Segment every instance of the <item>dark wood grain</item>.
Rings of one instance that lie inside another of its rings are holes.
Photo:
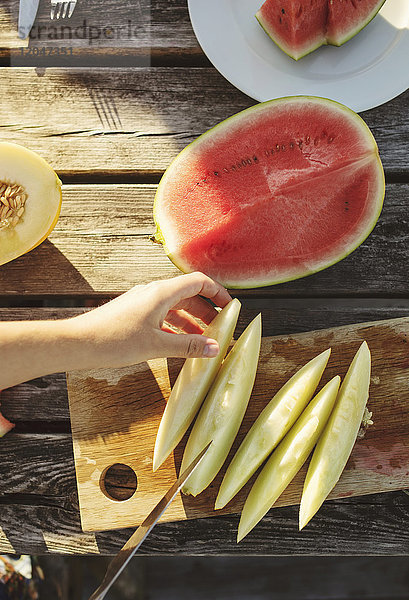
[[[39,504],[47,505],[49,497],[52,505],[59,506],[72,510],[77,506],[76,496],[72,493],[76,490],[75,481],[75,473],[72,452],[71,436],[67,434],[21,434],[13,432],[2,439],[0,449],[1,456],[0,473],[0,498],[21,494],[37,498]]]
[[[158,526],[142,548],[141,553],[163,555],[210,555],[229,554],[240,555],[253,554],[276,555],[352,555],[407,555],[409,551],[409,534],[406,526],[409,510],[409,497],[400,492],[352,499],[327,502],[311,525],[300,535],[296,529],[297,516],[295,507],[276,509],[269,514],[252,536],[239,546],[234,543],[238,517],[222,517],[193,521],[188,524],[170,524]],[[114,554],[130,535],[130,530],[99,534],[84,534],[80,529],[71,440],[71,436],[66,434],[20,434],[12,432],[0,441],[0,551],[41,553],[52,552],[75,554]]]
[[[361,322],[409,316],[409,300],[394,301],[376,300],[315,299],[295,300],[270,300],[242,299],[242,308],[236,334],[239,335],[254,316],[261,310],[263,321],[263,335],[278,335],[294,333]],[[68,427],[69,415],[65,374],[53,374],[3,391],[1,395],[2,410],[7,417],[19,427],[24,425],[24,430],[37,431],[40,421],[43,429],[47,427],[47,423],[66,423]],[[36,309],[0,309],[0,320],[13,320],[65,318],[80,313],[84,309],[55,309],[40,308]],[[0,457],[2,456],[0,444]]]
[[[185,0],[104,0],[104,12],[99,0],[80,0],[72,21],[54,25],[49,20],[49,0],[42,0],[31,40],[22,43],[15,35],[19,0],[7,0],[0,5],[0,58],[10,57],[11,65],[30,60],[29,52],[53,50],[56,64],[72,64],[115,65],[126,57],[141,68],[117,69],[0,69],[0,88],[7,91],[7,102],[0,103],[0,138],[18,142],[40,152],[69,181],[156,181],[175,155],[198,135],[221,120],[255,103],[208,66],[191,28]],[[407,201],[409,186],[397,182],[409,181],[409,92],[383,106],[362,115],[375,134],[390,183],[383,215],[371,238],[352,256],[322,274],[271,289],[241,293],[244,305],[238,331],[261,309],[263,313],[264,335],[284,334],[364,321],[409,315],[407,262],[409,227]],[[130,530],[90,535],[81,532],[71,441],[65,375],[56,374],[1,392],[2,411],[17,424],[16,430],[0,441],[0,552],[113,554],[130,536]],[[3,299],[24,301],[25,295],[52,296],[67,294],[72,298],[113,296],[134,284],[177,274],[160,249],[150,244],[153,186],[73,186],[65,186],[63,214],[53,237],[34,252],[1,269],[0,286]],[[240,547],[235,544],[237,517],[224,517],[158,526],[141,549],[141,554],[166,555],[325,555],[409,555],[409,497],[399,491],[385,494],[327,502],[311,525],[300,534],[296,531],[297,507],[274,509]],[[59,318],[77,314],[77,310],[54,309],[0,310],[0,319]],[[53,57],[33,57],[37,64],[51,64]],[[192,109],[192,96],[206,99]],[[167,65],[171,68],[149,68],[149,64]],[[176,64],[194,66],[202,68],[176,68]],[[109,39],[112,28],[116,40]]]
[[[191,27],[185,0],[104,0],[102,11],[100,0],[79,0],[75,12],[70,20],[51,22],[49,0],[41,0],[38,13],[29,40],[23,41],[17,37],[17,28],[19,0],[4,0],[0,8],[0,55],[19,57],[19,51],[21,47],[56,49],[64,47],[72,48],[74,55],[87,56],[95,54],[101,56],[101,49],[106,57],[110,53],[118,55],[145,56],[149,59],[151,55],[172,54],[176,57],[182,54],[199,55],[201,52]],[[53,56],[58,56],[56,51]]]
[[[409,319],[404,318],[283,336],[263,337],[255,382],[247,410],[226,462],[210,485],[196,498],[189,496],[175,499],[160,521],[176,521],[200,517],[215,516],[214,503],[226,466],[232,458],[244,436],[271,398],[303,364],[330,346],[332,351],[321,385],[336,375],[344,376],[358,348],[365,339],[371,351],[371,383],[368,410],[373,412],[374,425],[368,429],[364,439],[357,441],[341,478],[330,494],[330,498],[349,497],[409,487],[409,391],[406,381],[409,375],[408,347],[409,341]],[[68,391],[82,526],[87,532],[128,527],[143,517],[172,484],[179,470],[183,442],[156,473],[152,474],[152,457],[155,440],[164,405],[182,362],[176,359],[159,359],[124,368],[72,372],[68,374]],[[112,502],[101,484],[105,473],[115,463],[124,463],[134,470],[138,479],[137,493],[124,504]],[[276,506],[299,503],[306,470],[306,464],[276,502]],[[236,513],[241,511],[248,489],[243,488],[220,513]]]
[[[154,185],[115,185],[72,185],[63,187],[63,206],[60,220],[47,241],[33,251],[2,267],[0,271],[0,287],[3,297],[25,294],[54,296],[61,295],[84,296],[110,296],[125,291],[134,285],[174,276],[181,273],[167,258],[161,247],[149,239],[155,229],[152,213],[153,200],[156,189]],[[383,214],[369,238],[351,255],[339,263],[317,274],[285,284],[253,290],[234,291],[238,297],[276,298],[280,297],[353,296],[408,297],[408,281],[409,247],[407,242],[409,234],[409,214],[407,208],[409,184],[388,184]]]
[[[409,498],[400,491],[359,498],[330,501],[324,504],[314,522],[300,534],[297,530],[297,510],[295,506],[271,510],[256,530],[241,544],[237,545],[235,540],[238,520],[236,516],[210,518],[181,523],[172,523],[157,525],[138,553],[142,555],[189,555],[206,556],[229,555],[311,555],[315,556],[332,555],[407,555],[409,551],[409,532],[406,525],[409,514]],[[21,502],[3,495],[0,499],[0,551],[39,554],[54,552],[69,554],[98,554],[107,555],[116,553],[132,533],[130,529],[106,533],[83,533],[80,528],[78,511],[62,507],[60,499],[53,504],[49,498],[42,502],[40,498],[22,497]]]
[[[195,600],[207,600],[216,593],[217,600],[270,600],[275,597],[281,600],[398,600],[407,599],[409,563],[404,557],[321,557],[274,557],[247,556],[243,557],[184,557],[182,561],[177,557],[138,557],[132,561],[132,567],[123,574],[121,581],[127,590],[134,589],[134,595],[144,590],[151,600],[191,600],[193,592]],[[86,560],[68,561],[71,566],[71,577],[81,572],[81,565],[85,573],[93,572],[96,587],[98,583],[98,570],[102,580],[108,559],[91,557]],[[54,558],[41,557],[41,563],[57,571],[59,561]]]
[[[161,174],[178,152],[199,135],[227,117],[256,103],[233,87],[214,68],[168,68],[12,69],[2,68],[0,72],[0,89],[7,89],[7,102],[0,105],[0,138],[23,144],[40,153],[60,174],[74,176],[92,174],[93,178],[108,174],[119,176]],[[363,113],[377,140],[386,172],[408,176],[409,172],[407,157],[409,150],[409,91],[381,107]],[[192,98],[204,98],[201,102],[192,103]]]

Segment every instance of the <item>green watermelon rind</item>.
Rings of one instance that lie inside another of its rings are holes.
[[[305,52],[299,56],[295,56],[291,54],[288,48],[286,49],[272,36],[264,24],[264,21],[261,16],[259,17],[260,10],[255,16],[260,25],[264,31],[277,47],[281,49],[285,54],[294,60],[297,61],[311,53],[321,47],[328,44],[326,41],[323,41],[314,46],[312,46]]]
[[[330,45],[336,47],[340,47],[357,35],[361,31],[375,18],[387,0],[380,0],[379,4],[365,21],[360,23],[356,30],[351,33],[348,33],[347,36],[340,41],[334,41],[327,37],[325,40],[315,45],[313,45],[300,55],[298,56],[294,56],[288,47],[287,49],[275,39],[269,31],[267,26],[259,11],[256,13],[255,17],[264,31],[273,42],[288,56],[294,60],[297,61],[323,46]]]
[[[379,195],[377,200],[378,208],[373,219],[369,223],[362,236],[347,247],[345,253],[315,269],[306,270],[303,273],[277,280],[268,280],[258,281],[252,280],[242,281],[238,284],[234,282],[225,281],[221,283],[230,289],[254,289],[293,281],[316,273],[336,264],[345,258],[358,248],[372,232],[379,218],[382,211],[385,192],[385,176],[376,141],[370,129],[363,119],[351,109],[344,105],[331,99],[321,97],[300,95],[278,98],[257,104],[231,116],[216,125],[201,135],[188,145],[175,157],[166,170],[160,181],[155,195],[153,207],[153,214],[156,230],[151,239],[156,243],[161,244],[169,260],[183,273],[189,273],[195,271],[182,262],[179,256],[171,252],[167,246],[165,227],[160,225],[158,215],[158,209],[162,192],[166,184],[166,180],[176,163],[182,160],[183,156],[189,153],[191,147],[197,144],[230,121],[244,117],[252,112],[268,105],[290,101],[296,101],[311,100],[335,105],[354,120],[358,122],[373,144],[374,156],[379,167],[380,181]]]
[[[375,8],[374,10],[364,23],[360,23],[356,30],[349,34],[339,42],[335,42],[327,39],[327,43],[336,47],[340,47],[341,46],[350,40],[363,30],[378,14],[382,8],[386,1],[387,0],[380,0],[378,8]]]

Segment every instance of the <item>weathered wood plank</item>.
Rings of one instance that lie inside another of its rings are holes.
[[[18,57],[20,48],[72,48],[75,55],[85,56],[98,53],[103,48],[106,55],[116,51],[148,56],[164,52],[177,54],[186,53],[197,55],[201,53],[190,24],[186,2],[181,0],[104,0],[102,10],[100,0],[90,0],[79,2],[70,21],[50,21],[49,0],[41,0],[38,13],[29,40],[23,41],[17,37],[17,29],[19,0],[4,0],[0,9],[0,55],[6,55],[5,49],[16,49],[10,55]],[[58,55],[56,50],[54,56]]]
[[[68,376],[68,390],[82,526],[87,531],[96,531],[130,526],[143,517],[167,490],[175,479],[181,459],[180,448],[162,466],[158,473],[152,474],[152,453],[164,404],[181,364],[180,360],[163,359],[118,370],[71,372]],[[364,339],[368,342],[372,358],[372,382],[367,410],[373,411],[374,425],[366,432],[365,439],[358,441],[341,478],[329,497],[335,498],[376,493],[409,487],[409,411],[407,378],[409,374],[408,352],[409,334],[409,319],[402,319],[361,324],[288,336],[263,337],[257,373],[250,403],[226,462],[231,460],[245,434],[271,398],[299,367],[330,346],[333,351],[321,385],[336,375],[344,376],[356,351]],[[161,520],[167,521],[214,516],[214,502],[225,469],[223,466],[212,484],[197,498],[176,498]],[[128,465],[138,476],[138,492],[124,504],[112,502],[101,489],[100,479],[107,468],[119,463]],[[300,499],[305,473],[303,468],[277,501],[276,506],[297,503]],[[249,488],[243,488],[225,508],[223,513],[235,513],[241,510]]]
[[[174,554],[213,555],[223,554],[308,555],[354,554],[365,555],[407,555],[409,551],[409,533],[406,525],[409,514],[409,498],[401,492],[326,502],[315,519],[300,535],[297,530],[297,508],[293,507],[273,510],[244,542],[237,547],[235,540],[237,516],[197,520],[186,523],[172,523],[158,526],[141,549],[142,554],[170,555]],[[11,434],[0,442],[0,552],[35,553],[58,552],[72,554],[114,554],[130,535],[129,530],[106,533],[90,534],[81,532],[70,435]]]
[[[21,434],[12,432],[2,439],[0,447],[0,498],[5,495],[22,494],[26,496],[36,496],[38,505],[47,505],[49,497],[52,505],[74,510],[78,502],[74,492],[76,490],[74,465],[72,453],[71,434]]]
[[[136,174],[161,173],[180,150],[200,134],[231,115],[254,104],[249,98],[234,88],[214,68],[158,68],[26,69],[4,69],[0,70],[0,89],[7,89],[7,101],[0,106],[0,135],[2,139],[18,142],[39,152],[63,175],[91,174],[95,177],[104,174]],[[381,107],[363,114],[377,139],[386,171],[408,175],[409,129],[409,91]],[[198,103],[197,98],[206,98]]]
[[[26,294],[37,295],[112,295],[127,290],[133,285],[174,276],[180,273],[168,259],[160,246],[151,242],[150,236],[154,231],[152,209],[155,185],[72,185],[64,187],[62,212],[59,222],[47,241],[30,253],[2,267],[0,271],[0,289],[3,296]],[[370,236],[355,252],[338,264],[312,276],[284,284],[255,290],[236,291],[235,295],[248,297],[313,296],[408,296],[407,265],[409,261],[409,218],[407,208],[409,184],[388,184],[384,209],[379,222]]]
[[[258,312],[262,310],[264,335],[277,335],[294,333],[367,321],[409,316],[409,300],[393,301],[328,299],[328,300],[307,299],[299,300],[270,300],[242,299],[243,306],[238,325],[237,332],[238,336],[248,323]],[[68,403],[65,374],[56,374],[34,380],[2,392],[0,400],[3,413],[14,423],[24,423],[26,428],[33,422],[33,431],[39,421],[56,423],[69,421]],[[77,314],[84,309],[0,309],[0,320],[12,320],[65,318]]]
[[[161,524],[156,527],[139,551],[140,555],[189,555],[206,556],[229,555],[310,555],[317,556],[340,555],[409,555],[409,533],[406,525],[409,514],[409,500],[401,491],[356,499],[349,499],[326,502],[310,526],[300,534],[297,530],[297,507],[289,507],[270,511],[255,531],[240,544],[236,544],[238,516],[216,517],[180,523]],[[57,506],[48,506],[38,500],[32,505],[25,499],[20,503],[1,501],[0,526],[0,552],[30,553],[35,554],[55,553],[88,555],[93,554],[109,555],[116,553],[129,537],[132,529],[94,534],[81,532],[78,512]]]

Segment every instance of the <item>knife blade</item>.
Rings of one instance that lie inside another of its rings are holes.
[[[101,584],[88,600],[102,600],[112,585],[117,579],[125,567],[156,524],[159,519],[173,500],[189,477],[197,467],[204,457],[212,442],[210,442],[184,471],[139,527],[136,530],[117,555],[109,564],[104,578]]]
[[[20,0],[19,11],[18,30],[18,34],[21,39],[27,38],[31,30],[37,14],[39,4],[39,0]]]

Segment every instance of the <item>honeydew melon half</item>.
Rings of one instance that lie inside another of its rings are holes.
[[[383,170],[374,137],[364,121],[350,109],[334,101],[317,97],[298,96],[278,99],[256,105],[229,118],[198,138],[181,152],[166,171],[158,187],[154,205],[154,217],[157,229],[155,237],[173,263],[184,272],[201,271],[230,288],[249,288],[265,286],[299,278],[324,269],[348,255],[364,241],[376,224],[382,208],[385,187]]]
[[[53,170],[44,159],[34,152],[16,144],[5,142],[0,142],[0,266],[30,251],[44,241],[53,229],[59,217],[61,206],[61,182]]]

